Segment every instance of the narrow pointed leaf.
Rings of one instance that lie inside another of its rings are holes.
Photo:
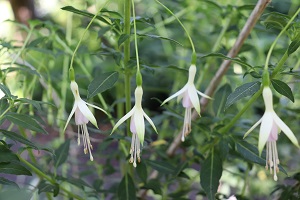
[[[11,162],[9,163],[0,163],[0,173],[10,174],[19,175],[26,175],[30,176],[32,175],[30,171],[19,163],[17,162]]]
[[[2,184],[3,185],[7,185],[12,186],[16,188],[19,188],[19,186],[14,182],[2,177],[0,177],[0,186]]]
[[[240,142],[236,143],[237,151],[245,160],[259,164],[263,166],[265,166],[266,162],[265,157],[265,151],[263,151],[262,156],[261,158],[258,154],[258,149],[254,146],[245,141],[238,141]],[[279,165],[279,169],[286,175],[288,175],[287,173],[281,165]]]
[[[129,174],[125,174],[122,180],[119,185],[118,190],[118,199],[121,200],[135,200],[136,198],[136,191],[134,183],[130,175]]]
[[[47,134],[46,130],[35,120],[32,116],[28,115],[13,113],[7,113],[5,116],[6,119],[10,121],[16,125],[20,126],[24,128],[29,129],[36,132],[41,133]]]
[[[21,143],[31,147],[35,149],[41,149],[38,146],[24,137],[16,133],[9,131],[5,131],[7,130],[0,129],[0,132],[7,137],[15,141],[17,141]]]
[[[172,42],[181,46],[183,46],[182,44],[177,41],[173,39],[157,35],[149,34],[138,34],[138,36],[143,37],[147,37],[155,39],[167,40]]]
[[[240,59],[236,58],[231,58],[224,55],[220,53],[211,53],[209,54],[208,54],[204,56],[200,57],[202,58],[211,57],[216,57],[221,58],[227,60],[231,60],[231,61],[241,65],[242,66],[243,66],[247,68],[253,68],[253,67],[244,61]]]
[[[70,140],[66,140],[65,143],[62,144],[55,152],[55,166],[58,167],[66,161],[68,157],[70,144]]]
[[[226,102],[225,109],[226,109],[237,101],[245,97],[250,96],[256,93],[260,88],[261,83],[257,81],[256,82],[252,82],[244,84],[241,86],[235,89],[235,91],[229,95]]]
[[[89,84],[88,89],[88,98],[92,98],[93,97],[99,93],[101,93],[114,86],[114,85],[118,79],[118,76],[119,78],[118,72],[108,72],[110,73],[105,73],[95,77],[93,81]]]
[[[291,100],[293,103],[294,101],[294,96],[292,91],[290,87],[285,83],[279,80],[273,79],[272,78],[271,82],[275,90],[279,93],[285,96]]]
[[[13,161],[19,161],[19,158],[9,149],[5,146],[4,145],[0,145],[0,163],[5,163]]]
[[[154,169],[161,173],[168,174],[174,174],[176,169],[174,166],[167,162],[161,161],[155,161],[149,160],[145,160],[146,164],[153,168]]]
[[[232,91],[230,86],[229,84],[225,84],[218,90],[214,96],[215,100],[213,102],[213,109],[216,116],[218,116],[223,113],[225,109],[224,109],[227,99],[227,98]]]
[[[300,32],[298,32],[298,33],[295,37],[291,43],[288,48],[288,55],[291,55],[293,53],[299,48],[300,44]]]
[[[217,192],[217,190],[219,185],[219,181],[221,177],[223,169],[222,166],[222,162],[218,155],[216,153],[212,153],[204,162],[201,167],[200,174],[200,182],[202,187],[207,195],[208,199],[211,200],[215,200],[215,195]]]

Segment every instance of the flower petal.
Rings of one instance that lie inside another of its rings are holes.
[[[107,116],[107,112],[103,109],[99,107],[89,103],[85,102],[86,104],[101,111],[105,113]]]
[[[243,139],[248,136],[249,133],[251,132],[261,123],[262,119],[262,118],[256,122],[245,134],[243,138]]]
[[[187,85],[185,85],[185,86],[174,94],[169,97],[165,100],[164,101],[161,105],[161,106],[168,102],[169,101],[177,96],[182,95],[180,94],[184,93],[187,88]]]
[[[125,121],[130,117],[131,117],[134,112],[136,108],[135,105],[131,110],[118,121],[114,126],[112,130],[111,134]]]
[[[293,144],[299,148],[299,144],[297,139],[289,127],[279,118],[275,112],[272,113],[273,117],[273,118],[278,127],[283,131],[281,132],[284,132],[286,136],[290,139]]]
[[[145,128],[145,124],[143,114],[144,113],[142,109],[136,109],[135,113],[134,114],[134,118],[133,116],[136,128],[137,134],[137,135],[142,145],[143,145],[144,140]]]
[[[94,116],[87,106],[86,103],[87,102],[85,102],[81,99],[79,100],[78,101],[78,107],[79,109],[82,113],[94,126],[98,128],[97,122]]]
[[[74,114],[76,110],[77,106],[77,102],[75,101],[71,112],[68,118],[65,126],[63,130],[64,133],[66,129],[69,122],[71,118]]]
[[[143,111],[143,114],[146,119],[155,131],[158,135],[158,133],[157,130],[153,122],[149,116]]]
[[[188,89],[188,93],[191,101],[194,107],[198,114],[199,116],[200,114],[200,106],[199,99],[197,93],[197,91],[194,85],[191,85]]]
[[[265,112],[265,113],[262,118],[262,121],[259,134],[259,138],[258,145],[259,155],[261,155],[263,149],[268,139],[271,132],[272,127],[274,122],[273,121],[272,112]]]
[[[197,93],[201,96],[212,100],[214,99],[205,94],[197,90]]]

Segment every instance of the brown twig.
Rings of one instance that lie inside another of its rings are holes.
[[[231,49],[227,55],[227,57],[234,58],[238,53],[244,42],[247,38],[257,21],[267,6],[271,1],[272,0],[259,0],[256,5],[239,35],[234,45]],[[229,60],[224,60],[213,78],[210,83],[205,92],[205,94],[212,97],[217,87],[221,81],[223,77],[229,68],[231,61]],[[181,130],[180,130],[177,136],[172,142],[167,150],[167,154],[169,157],[173,156],[176,150],[180,144],[181,142]],[[207,107],[208,103],[209,103],[208,99],[204,98],[201,98],[200,102],[201,106],[201,113],[203,113]],[[159,175],[157,171],[154,171],[150,174],[149,179],[151,179],[155,178]],[[192,115],[192,119],[194,120],[198,118],[198,114],[195,110]],[[141,196],[145,197],[147,190],[144,190]]]

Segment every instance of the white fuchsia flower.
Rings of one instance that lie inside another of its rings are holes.
[[[91,151],[93,148],[91,144],[87,127],[87,123],[90,121],[94,126],[98,128],[97,122],[94,116],[87,106],[88,105],[92,107],[100,110],[105,113],[106,113],[106,111],[97,106],[88,103],[82,100],[80,96],[77,83],[75,81],[71,81],[71,82],[70,86],[75,99],[73,107],[71,112],[67,120],[64,130],[65,131],[68,124],[71,118],[74,114],[75,112],[75,124],[78,125],[78,145],[80,145],[80,136],[79,132],[83,133],[82,134],[83,141],[84,145],[84,152],[86,155],[88,151],[90,155],[90,160],[93,161],[93,157]]]
[[[184,87],[174,94],[172,95],[164,101],[161,105],[163,105],[172,99],[176,97],[177,97],[177,102],[179,102],[182,98],[182,104],[185,109],[184,125],[183,126],[182,136],[181,140],[184,141],[186,136],[191,132],[191,109],[194,108],[200,116],[200,102],[198,96],[198,94],[205,98],[212,99],[212,98],[201,92],[196,89],[194,84],[194,80],[196,72],[196,65],[192,64],[189,69],[189,74],[188,81]]]
[[[258,121],[245,133],[244,138],[255,128],[261,123],[259,135],[259,139],[258,144],[259,155],[261,155],[263,149],[266,143],[267,144],[266,159],[266,169],[270,168],[270,172],[274,171],[274,180],[277,181],[277,176],[276,174],[279,170],[278,166],[279,160],[277,150],[276,142],[278,138],[278,134],[282,131],[291,141],[293,144],[299,148],[299,145],[297,139],[293,133],[290,129],[278,116],[275,112],[273,108],[273,101],[272,92],[269,87],[264,87],[263,92],[263,97],[265,105],[265,112],[261,119]],[[273,171],[272,169],[273,166]]]
[[[152,121],[148,116],[143,110],[141,102],[142,102],[142,100],[143,90],[141,86],[137,86],[135,90],[135,106],[124,116],[119,120],[113,128],[112,133],[126,120],[130,117],[131,117],[130,126],[130,130],[132,133],[131,147],[130,150],[131,157],[129,161],[131,163],[133,163],[133,166],[136,167],[136,161],[137,159],[140,163],[140,151],[141,153],[140,147],[141,143],[143,146],[145,131],[145,126],[144,117],[145,117],[147,121],[148,121],[155,131],[157,133],[156,127]]]

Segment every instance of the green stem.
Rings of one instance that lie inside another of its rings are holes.
[[[244,113],[250,106],[253,102],[255,102],[257,98],[261,95],[263,88],[262,86],[259,91],[254,94],[247,102],[239,112],[226,126],[223,127],[218,131],[222,134],[226,134],[230,129],[236,122]]]
[[[134,0],[132,0],[132,9],[133,17],[134,33],[134,41],[136,57],[137,67],[136,78],[136,82],[137,86],[141,86],[142,84],[142,76],[140,72],[139,57],[137,41],[137,35],[136,26],[136,22],[135,18],[136,20],[135,11]]]
[[[273,78],[281,71],[282,67],[288,58],[288,52],[286,51],[283,56],[278,63],[274,69],[271,76]]]
[[[249,175],[249,168],[247,165],[247,168],[245,172],[244,184],[242,190],[241,195],[242,197],[245,196],[245,193],[248,181]]]
[[[55,180],[50,177],[33,165],[26,160],[24,159],[20,156],[18,156],[20,161],[28,167],[36,174],[40,177],[41,177],[48,181],[52,184],[54,185],[57,184]],[[76,199],[82,200],[84,199],[79,196],[65,189],[64,187],[60,186],[60,189],[66,193],[71,197],[75,198]]]
[[[17,54],[14,58],[11,63],[11,65],[13,65],[19,57],[21,53],[22,53],[30,39],[33,32],[33,28],[31,29],[30,30],[25,40],[23,45]]]
[[[110,1],[108,0],[98,11],[93,17],[89,23],[84,31],[82,36],[79,41],[74,51],[72,56],[70,65],[70,69],[73,68],[73,64],[75,56],[76,53],[83,39],[89,28],[98,15],[106,4]]]
[[[293,16],[279,34],[274,41],[271,46],[269,50],[267,55],[265,64],[264,69],[266,71],[268,71],[268,66],[271,55],[272,52],[274,48],[277,43],[277,42],[281,36],[289,27],[292,22],[300,12],[300,7]]]
[[[131,1],[129,0],[125,0],[124,3],[124,34],[129,36],[129,37],[124,43],[124,60],[125,82],[125,99],[126,101],[125,105],[126,113],[128,113],[131,109],[131,89],[130,84],[131,74],[129,69],[130,51],[130,27],[131,7]],[[130,129],[130,123],[128,119],[127,122],[127,131],[126,131],[129,135]]]
[[[193,54],[192,55],[192,59],[191,64],[196,64],[196,53],[195,49],[194,44],[190,35],[186,29],[185,27],[177,16],[167,7],[158,0],[155,0],[156,2],[166,9],[169,13],[175,17],[178,22],[184,30],[187,35],[188,38],[190,42]]]

